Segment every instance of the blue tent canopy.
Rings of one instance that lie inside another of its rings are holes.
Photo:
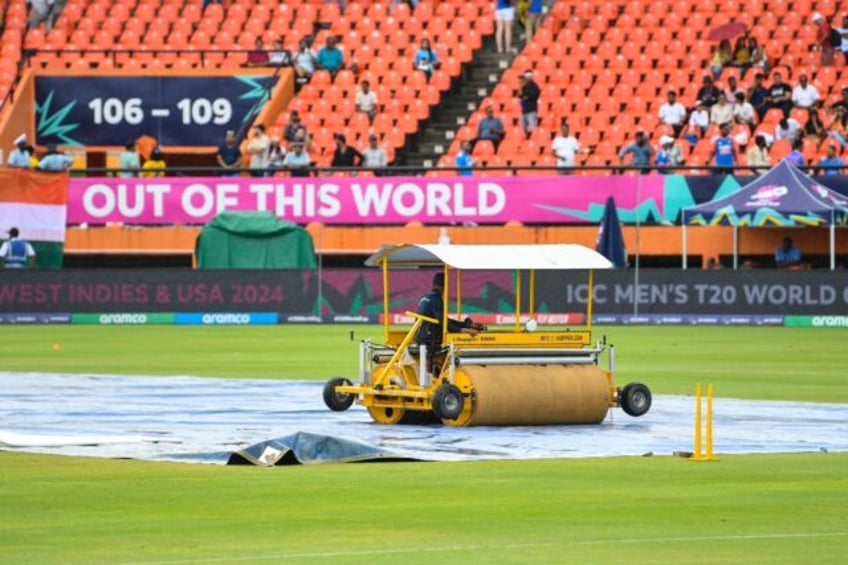
[[[686,225],[712,226],[717,225],[728,225],[736,227],[797,226],[809,227],[830,226],[830,243],[831,269],[835,268],[835,242],[834,225],[845,225],[848,218],[848,199],[823,186],[785,160],[734,193],[723,198],[682,210],[683,241],[683,265],[686,269]],[[734,230],[734,268],[736,263],[735,234]]]

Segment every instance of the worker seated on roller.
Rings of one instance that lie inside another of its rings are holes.
[[[425,345],[430,355],[435,354],[441,345],[442,337],[442,323],[444,308],[443,298],[444,280],[444,273],[439,272],[434,275],[431,291],[419,299],[417,313],[440,321],[436,324],[424,321],[416,334],[415,341],[418,345]],[[447,329],[449,333],[467,333],[475,336],[479,331],[485,331],[486,327],[467,318],[463,321],[447,318]]]

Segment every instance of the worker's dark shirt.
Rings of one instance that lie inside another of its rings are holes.
[[[433,289],[426,295],[420,298],[418,304],[417,313],[429,317],[439,320],[439,324],[435,324],[424,321],[415,336],[416,343],[426,345],[431,351],[435,348],[441,345],[442,335],[442,329],[441,322],[443,318],[443,313],[444,305],[440,290]],[[448,318],[448,332],[454,333],[459,332],[466,326],[462,323]]]

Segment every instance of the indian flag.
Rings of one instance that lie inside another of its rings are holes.
[[[33,247],[37,255],[36,265],[41,268],[50,268],[57,269],[62,267],[63,251],[66,230],[68,179],[67,173],[49,173],[13,168],[0,168],[0,239],[5,240],[9,229],[16,226],[19,230],[21,238],[27,240]]]

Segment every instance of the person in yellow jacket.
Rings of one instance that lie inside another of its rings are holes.
[[[166,166],[162,153],[158,146],[151,151],[150,158],[146,160],[142,167],[141,177],[146,178],[162,177],[165,176]]]

